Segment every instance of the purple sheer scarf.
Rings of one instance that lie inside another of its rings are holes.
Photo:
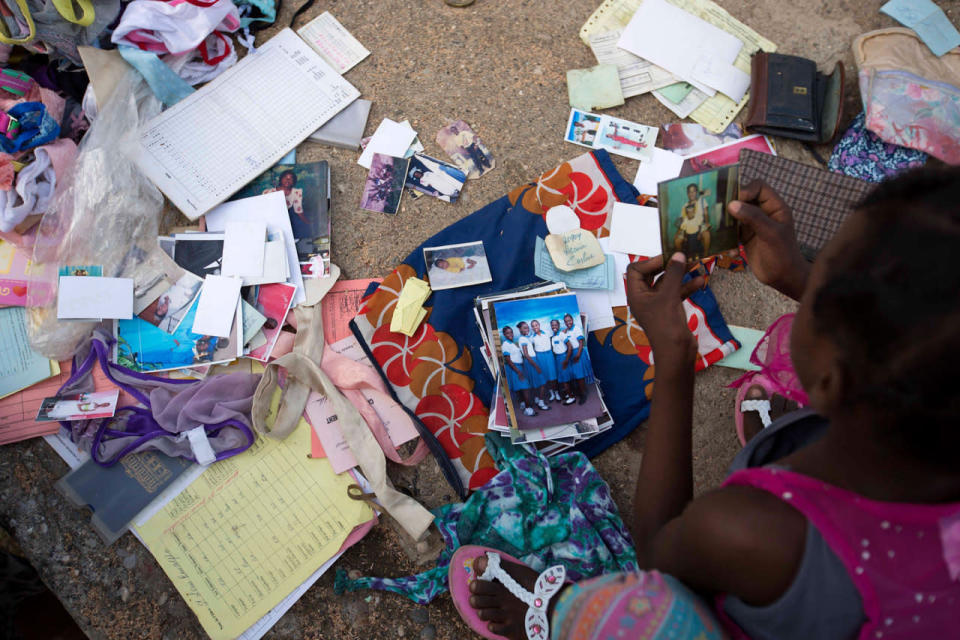
[[[142,406],[131,405],[118,408],[115,416],[111,418],[61,422],[81,449],[88,450],[95,463],[105,467],[113,466],[126,455],[148,449],[157,449],[168,455],[197,461],[187,432],[201,427],[216,460],[222,460],[242,452],[252,445],[256,437],[250,426],[250,412],[253,396],[260,379],[259,375],[237,373],[218,376],[202,380],[184,380],[166,379],[134,371],[109,361],[108,355],[114,339],[103,330],[97,328],[75,353],[70,379],[58,390],[58,396],[94,391],[93,368],[99,364],[108,379],[135,398]]]

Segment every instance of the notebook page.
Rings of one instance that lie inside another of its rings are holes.
[[[284,29],[256,51],[204,87],[154,118],[142,129],[139,167],[191,221],[223,201],[277,161],[360,95],[357,89],[339,75],[290,29]]]

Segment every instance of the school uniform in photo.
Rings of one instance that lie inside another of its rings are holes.
[[[506,382],[510,392],[513,392],[528,389],[530,385],[529,380],[524,372],[525,379],[521,381],[517,373],[505,360],[510,360],[520,371],[524,371],[524,366],[522,353],[520,345],[514,342],[504,340],[501,345],[501,349],[505,358],[504,367],[506,378]]]
[[[554,356],[557,378],[558,382],[563,383],[568,382],[573,379],[571,375],[572,358],[565,368],[563,365],[567,352],[567,337],[563,331],[559,331],[550,338]]]
[[[557,373],[555,360],[550,336],[542,331],[538,334],[535,334],[531,336],[537,362],[541,370],[542,385],[557,380]]]
[[[583,379],[587,382],[592,382],[592,367],[591,367],[585,338],[582,331],[578,327],[574,327],[565,331],[566,339],[569,342],[574,354],[571,355],[571,362],[568,366],[571,370],[571,379]],[[582,343],[583,347],[578,360],[574,363],[573,358]]]
[[[545,382],[542,375],[530,362],[527,358],[523,358],[523,367],[524,374],[529,382],[529,388],[534,389],[543,385]],[[535,349],[531,338],[528,334],[517,339],[519,346],[523,349],[522,353],[528,354],[532,357],[535,357]]]

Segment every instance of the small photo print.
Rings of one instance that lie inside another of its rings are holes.
[[[138,372],[154,372],[230,362],[242,355],[241,336],[239,332],[242,322],[239,304],[230,335],[226,338],[194,333],[192,329],[199,301],[197,295],[176,329],[171,335],[138,317],[128,320],[115,320],[114,330],[117,343],[115,347],[115,362]]]
[[[500,339],[496,356],[504,384],[503,393],[508,412],[520,430],[537,429],[570,424],[602,415],[604,408],[594,376],[576,296],[572,294],[562,294],[492,303],[493,316]]]
[[[261,329],[266,341],[263,345],[251,350],[247,355],[252,358],[263,362],[267,361],[278,338],[296,290],[296,286],[285,283],[273,283],[250,288],[247,299],[266,320]]]
[[[647,160],[652,158],[653,148],[657,138],[658,132],[657,128],[639,124],[620,119],[607,116],[603,116],[595,146],[617,154],[639,160]]]
[[[495,167],[495,159],[479,137],[463,120],[459,120],[441,129],[437,134],[436,140],[438,144],[457,165],[465,171],[468,178],[473,179],[480,177]]]
[[[67,265],[59,268],[58,276],[83,276],[102,277],[102,265]]]
[[[679,175],[683,177],[738,163],[740,152],[744,149],[749,149],[773,155],[777,154],[771,142],[763,134],[754,134],[725,144],[686,158],[681,167]]]
[[[177,265],[203,279],[208,275],[220,275],[224,240],[224,233],[204,233],[192,233],[178,234],[174,236],[173,258]]]
[[[70,421],[101,418],[108,418],[114,416],[119,397],[119,388],[109,391],[85,393],[45,398],[42,402],[36,420],[37,422],[58,421]]]
[[[663,256],[668,256],[682,250],[690,263],[738,247],[738,223],[726,210],[727,204],[738,197],[739,189],[737,164],[659,183],[659,207]]]
[[[405,186],[417,192],[435,197],[440,200],[451,203],[455,203],[459,197],[466,179],[466,174],[452,164],[444,162],[423,154],[417,153],[410,159]]]
[[[701,125],[693,123],[671,123],[661,125],[661,141],[660,145],[663,149],[674,152],[680,155],[693,155],[736,140],[742,137],[742,130],[739,124],[733,122],[722,132],[718,134],[711,133]]]
[[[360,205],[363,210],[392,214],[397,214],[406,178],[406,173],[410,160],[381,154],[374,154],[366,181]]]
[[[595,146],[600,127],[601,116],[588,112],[573,108],[569,117],[565,139],[568,142],[592,148]]]
[[[183,276],[172,286],[164,292],[137,315],[140,318],[170,334],[174,333],[196,297],[200,291],[203,281],[192,273],[185,272]]]
[[[436,247],[425,247],[423,250],[427,273],[431,289],[440,290],[468,286],[490,282],[492,278],[482,241]]]

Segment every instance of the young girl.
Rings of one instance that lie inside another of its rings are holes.
[[[539,320],[532,320],[530,324],[532,332],[531,337],[534,348],[536,360],[542,375],[542,384],[538,391],[538,396],[545,402],[556,402],[561,400],[558,386],[556,366],[550,336],[542,330]]]
[[[516,341],[521,348],[524,359],[524,372],[529,381],[530,389],[530,394],[536,404],[541,410],[548,411],[549,407],[545,403],[539,393],[540,388],[545,384],[545,378],[536,357],[535,348],[530,332],[530,328],[527,322],[522,321],[517,326],[522,336]]]
[[[586,348],[586,340],[582,331],[574,322],[573,317],[567,313],[564,317],[566,340],[571,347],[568,357],[568,366],[571,379],[570,386],[581,404],[586,403],[587,391],[586,384],[593,381],[592,376],[592,368],[589,362],[588,352]]]
[[[520,401],[520,406],[525,415],[532,416],[537,414],[530,403],[530,382],[525,370],[522,347],[514,340],[515,335],[512,327],[506,326],[501,329],[501,347],[504,357],[504,366],[507,386],[510,393],[517,393]]]
[[[748,263],[758,279],[801,302],[793,323],[790,350],[795,372],[810,402],[807,408],[781,416],[761,430],[758,416],[748,413],[756,434],[734,461],[732,473],[722,487],[693,499],[691,446],[694,340],[687,328],[680,300],[703,283],[697,277],[684,283],[684,257],[678,253],[668,260],[664,276],[651,284],[663,261],[630,264],[627,284],[630,309],[645,331],[655,354],[657,376],[636,493],[635,544],[645,572],[604,576],[562,589],[560,596],[541,606],[556,638],[720,637],[717,619],[734,638],[959,638],[960,584],[960,398],[951,371],[960,358],[960,275],[954,261],[960,238],[960,170],[920,170],[882,184],[851,214],[811,268],[798,251],[790,209],[767,185],[748,185],[727,209],[741,224]],[[472,582],[470,604],[492,632],[513,638],[546,637],[540,624],[523,628],[527,606],[490,578]],[[529,592],[537,574],[505,559],[502,566]],[[498,563],[485,554],[473,563],[479,574]],[[711,599],[712,612],[682,584]],[[760,400],[767,393],[757,386],[748,394]]]
[[[552,332],[551,341],[552,349],[557,372],[557,383],[563,387],[563,405],[573,404],[576,400],[571,394],[569,390],[571,377],[571,369],[569,368],[570,356],[572,352],[572,348],[565,333],[561,330],[559,320],[553,319],[550,324]]]

